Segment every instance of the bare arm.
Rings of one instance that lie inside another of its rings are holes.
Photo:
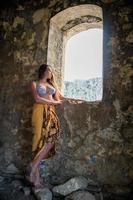
[[[77,101],[81,100],[79,101],[84,101],[84,100],[76,98],[64,97],[63,95],[63,99],[70,100],[79,100]]]
[[[32,84],[29,86],[31,86],[31,90],[33,97],[35,101],[35,102],[45,104],[47,104],[45,103],[54,105],[61,104],[57,101],[53,100],[49,100],[45,98],[40,97],[37,93],[36,90],[36,84],[34,81],[30,83]]]

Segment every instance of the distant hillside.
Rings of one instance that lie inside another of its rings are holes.
[[[87,80],[83,80],[77,79],[72,82],[70,81],[64,81],[64,85],[62,89],[62,92],[64,95],[65,96],[76,98],[80,98],[84,100],[92,101],[101,100],[102,98],[102,78],[98,77],[96,78],[89,79]]]

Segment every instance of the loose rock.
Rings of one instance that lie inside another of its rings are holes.
[[[86,191],[77,191],[69,195],[64,199],[67,200],[82,200],[80,199],[85,200],[96,200],[94,195],[93,195],[90,193]]]
[[[37,188],[39,189],[35,188],[34,190],[34,194],[35,194],[38,200],[52,200],[52,192],[47,188]]]
[[[85,179],[85,178],[81,176],[82,177],[76,177],[72,178],[65,183],[61,185],[57,186],[56,186],[53,188],[53,192],[58,193],[65,196],[69,194],[74,191],[78,190],[79,189],[83,189],[87,187],[88,183],[87,179]]]

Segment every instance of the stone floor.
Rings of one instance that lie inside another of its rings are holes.
[[[26,181],[22,175],[18,175],[6,173],[0,173],[0,200],[37,200],[36,196],[33,189]],[[133,198],[132,194],[123,196],[123,195],[117,195],[107,193],[103,190],[104,191],[99,190],[96,188],[89,186],[88,188],[88,192],[92,192],[95,197],[96,200],[132,200]],[[52,200],[65,200],[65,197],[61,196],[54,196],[54,194]],[[89,199],[84,199],[87,200]]]

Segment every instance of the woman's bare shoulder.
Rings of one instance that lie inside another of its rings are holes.
[[[32,80],[29,85],[30,85],[31,90],[32,88],[36,88],[38,81],[36,80]]]

